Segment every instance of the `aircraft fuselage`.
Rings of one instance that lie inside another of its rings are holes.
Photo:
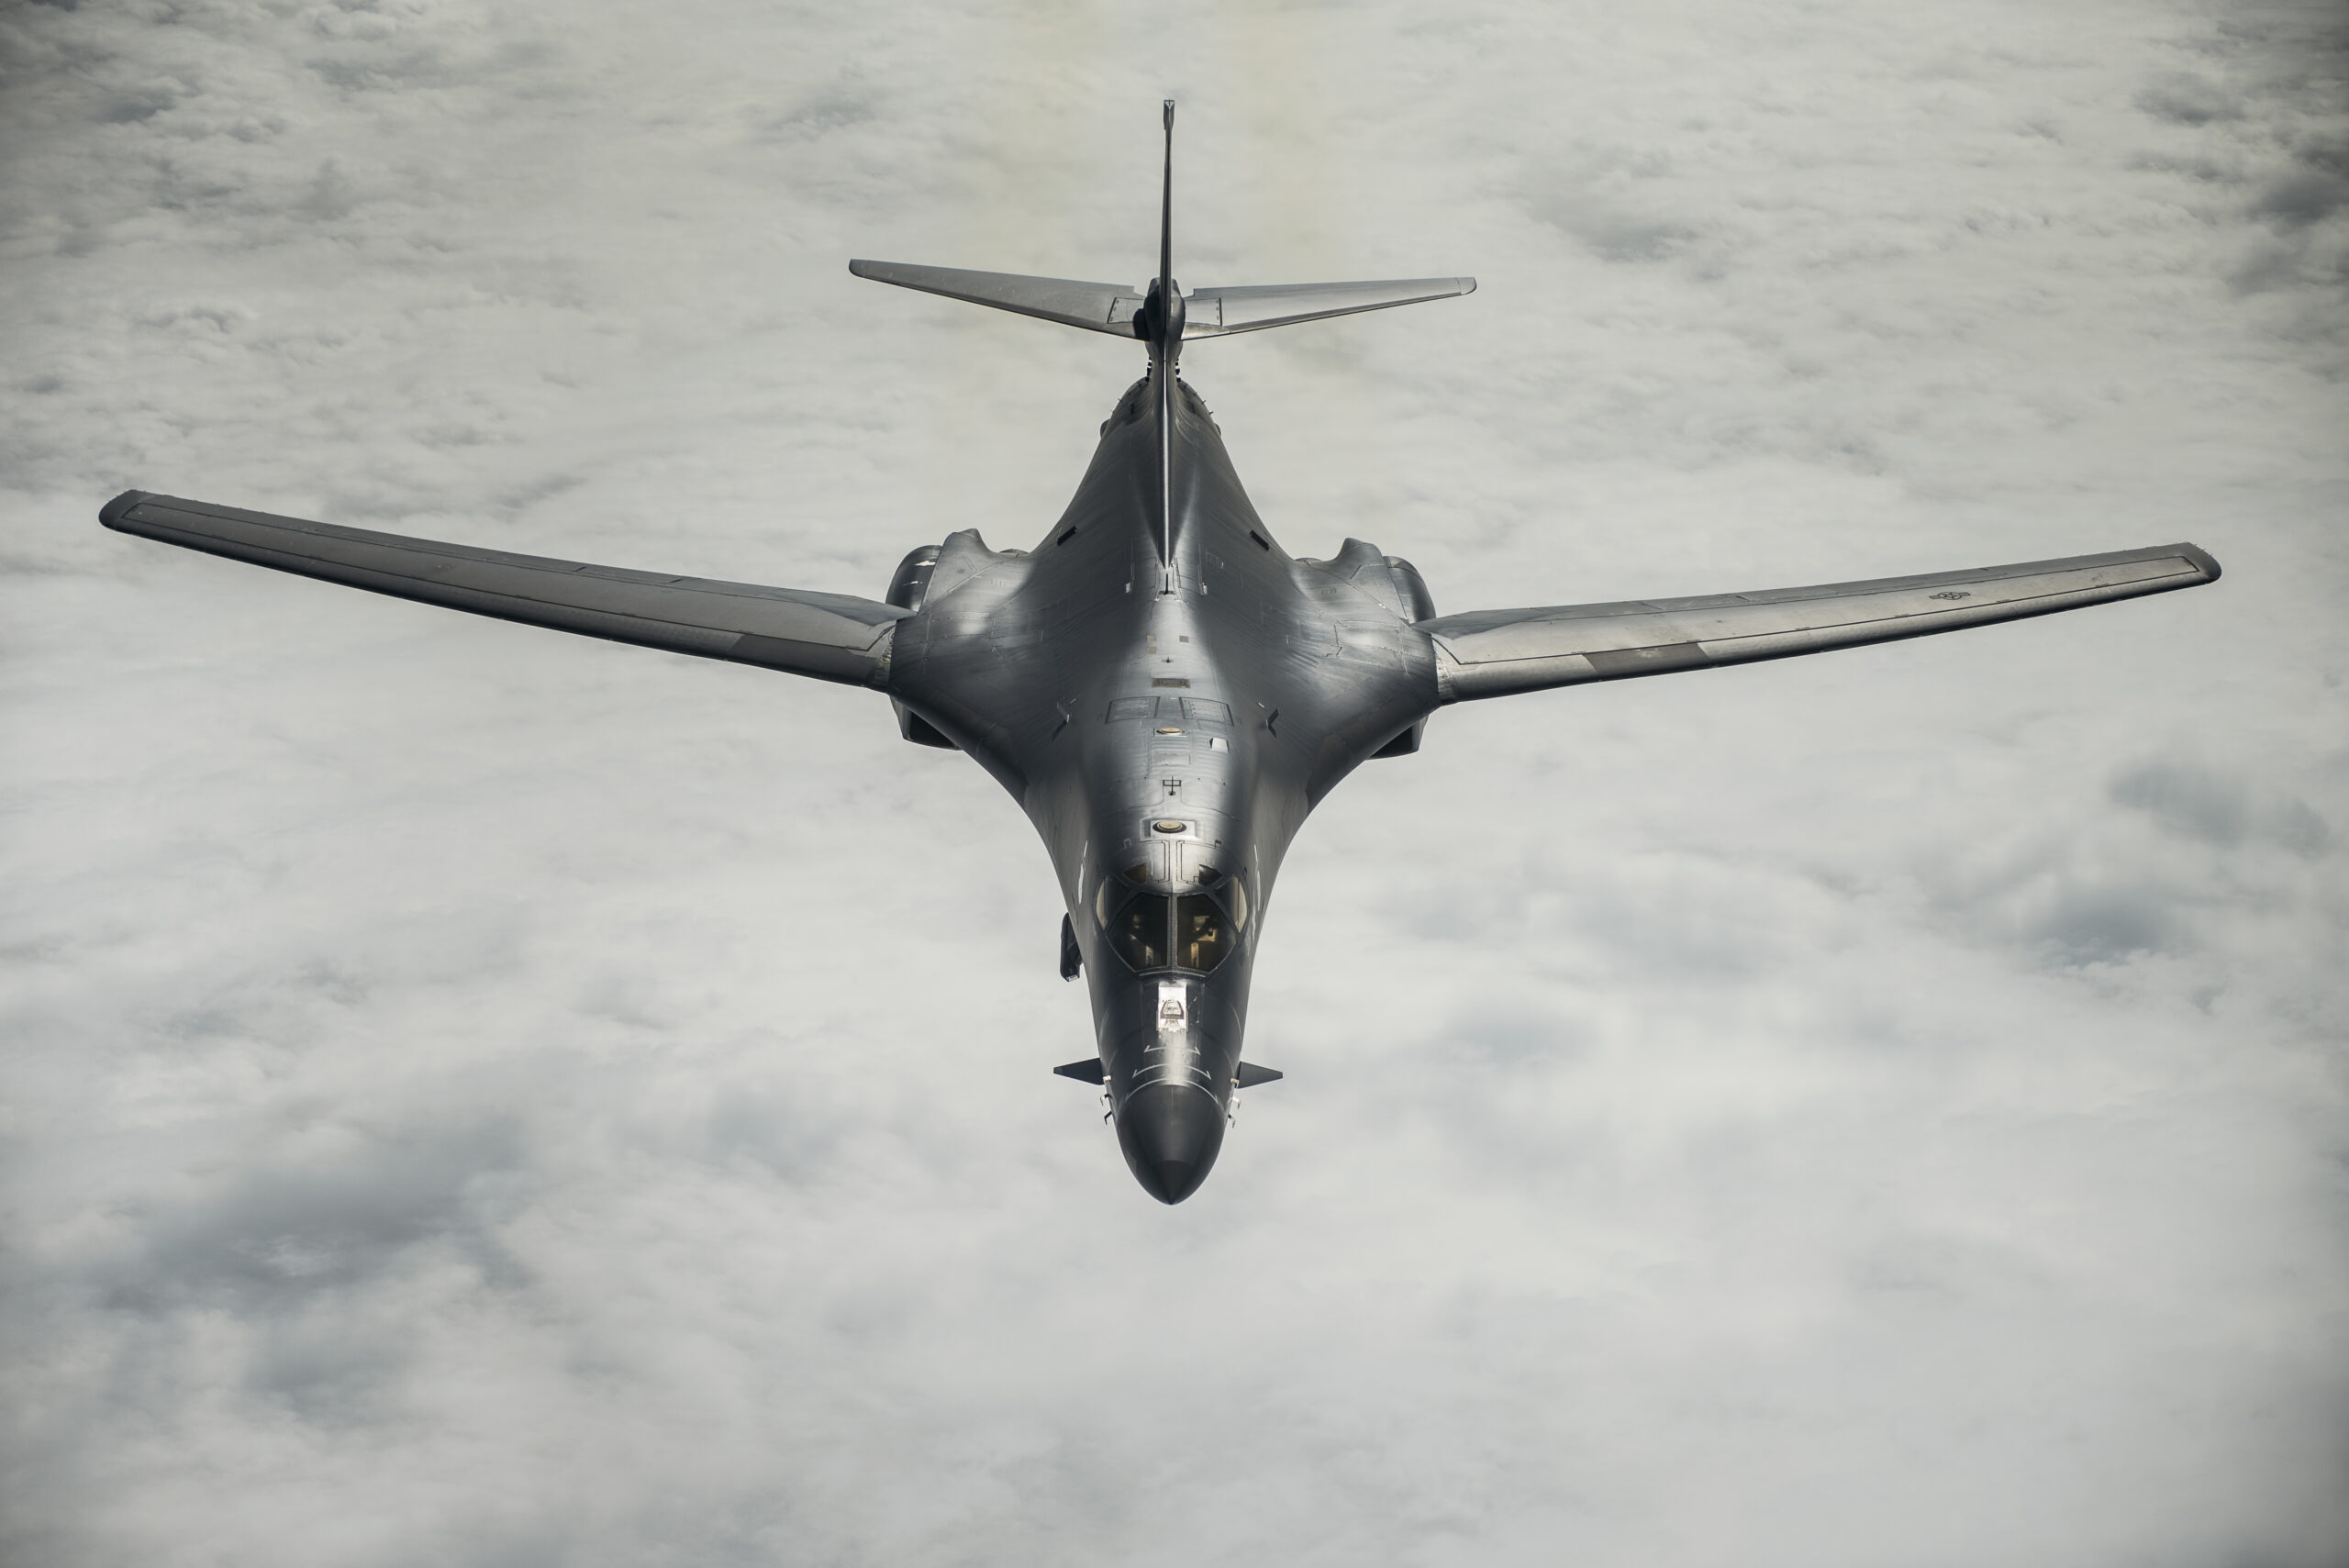
[[[1433,646],[1410,622],[1433,614],[1415,571],[1353,539],[1330,562],[1297,561],[1280,549],[1247,498],[1206,405],[1179,379],[1162,400],[1152,373],[1120,398],[1072,503],[1035,550],[992,550],[971,530],[907,559],[891,600],[918,608],[896,628],[887,682],[913,740],[946,740],[970,754],[1019,800],[1051,852],[1089,990],[1103,1076],[1125,1157],[1144,1188],[1177,1202],[1203,1181],[1219,1151],[1240,1061],[1252,960],[1282,858],[1311,806],[1367,757],[1416,748],[1418,727],[1440,701]]]

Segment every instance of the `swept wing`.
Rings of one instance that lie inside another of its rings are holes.
[[[1461,701],[1590,682],[1714,667],[1937,633],[2207,584],[2221,574],[2216,560],[2188,542],[2140,550],[1906,577],[1744,593],[1604,604],[1473,612],[1417,622],[1436,642],[1445,700]]]
[[[885,677],[892,628],[908,611],[859,597],[618,569],[346,528],[131,490],[113,500],[100,514],[107,528],[240,561],[438,606],[672,651],[734,661],[846,684],[879,684]]]

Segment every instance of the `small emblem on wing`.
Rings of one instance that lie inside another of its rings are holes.
[[[1966,599],[1972,596],[1969,591],[1941,591],[1929,596],[1936,600],[1954,601]]]

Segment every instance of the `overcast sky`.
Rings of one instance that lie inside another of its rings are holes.
[[[96,0],[0,12],[0,716],[8,867],[0,896],[0,1556],[13,1565],[1263,1564],[1679,1568],[2337,1568],[2349,1562],[2349,20],[2337,4],[2208,0],[1121,6]],[[1153,261],[1158,99],[1181,99],[1175,263],[1186,285],[1475,272],[1473,297],[1197,348],[1186,361],[1272,529],[1304,555],[1359,535],[1419,563],[1442,611],[1786,585],[2196,540],[2227,568],[2215,588],[1920,642],[1449,709],[1416,758],[1366,766],[1307,826],[1269,915],[1248,1050],[1288,1079],[1249,1094],[1213,1179],[1173,1210],[1136,1188],[1088,1090],[1046,1073],[1091,1044],[1083,990],[1057,980],[1055,885],[1018,808],[963,757],[904,745],[876,695],[382,601],[102,532],[95,510],[126,485],[510,549],[877,596],[905,550],[969,526],[1003,546],[1045,536],[1138,350],[852,280],[852,255],[1136,282]]]

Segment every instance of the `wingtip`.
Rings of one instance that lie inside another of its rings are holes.
[[[150,493],[131,489],[122,493],[106,504],[99,513],[99,520],[106,528],[118,529],[123,517],[147,498]]]
[[[2192,562],[2207,574],[2207,582],[2217,582],[2222,574],[2222,569],[2215,558],[2196,545],[2188,542],[2178,545],[2179,552],[2187,559]]]
[[[1477,281],[1474,276],[1461,278],[1457,280],[1464,285],[1460,291],[1463,295],[1473,294],[1476,291],[1478,285]]]

